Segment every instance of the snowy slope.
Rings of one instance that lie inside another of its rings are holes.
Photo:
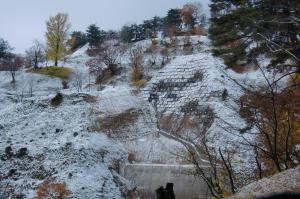
[[[87,94],[80,94],[72,92],[72,89],[63,91],[64,99],[62,104],[56,108],[50,105],[50,100],[61,87],[60,80],[53,78],[21,72],[17,77],[17,84],[15,89],[11,88],[7,74],[1,72],[0,97],[0,155],[2,158],[0,166],[0,175],[5,177],[1,183],[3,186],[7,183],[16,188],[16,192],[24,194],[26,198],[34,198],[37,186],[50,176],[55,177],[58,182],[65,182],[68,188],[72,193],[71,198],[122,198],[123,193],[127,188],[127,181],[117,174],[119,164],[126,159],[126,154],[119,144],[108,138],[104,135],[89,130],[91,125],[90,116],[93,102],[87,99],[94,98]],[[28,93],[29,86],[27,84],[29,79],[33,79],[34,88],[32,98]],[[5,151],[10,145],[14,155],[6,159]],[[20,157],[16,155],[21,148],[27,148],[27,153]]]
[[[15,155],[20,148],[27,148],[29,154],[19,158],[16,155],[0,163],[0,176],[8,176],[3,183],[10,183],[17,188],[17,192],[23,192],[27,198],[33,198],[37,187],[45,179],[50,176],[54,176],[60,182],[65,182],[72,193],[72,198],[123,198],[124,194],[130,187],[129,183],[117,173],[120,165],[127,161],[128,152],[134,155],[134,162],[147,163],[182,164],[185,160],[181,155],[185,155],[183,146],[176,141],[158,134],[153,109],[155,105],[159,111],[180,114],[187,111],[186,107],[193,109],[189,114],[193,117],[194,111],[207,106],[214,111],[215,117],[208,131],[209,140],[212,147],[220,147],[224,149],[233,149],[241,145],[242,139],[238,136],[239,128],[245,127],[245,122],[237,112],[239,105],[236,101],[243,95],[243,91],[236,84],[233,80],[250,83],[254,86],[262,86],[265,82],[261,71],[249,71],[240,75],[227,69],[222,60],[212,56],[210,49],[210,43],[207,37],[195,36],[190,39],[192,44],[195,48],[193,53],[184,53],[182,49],[184,37],[177,38],[178,49],[171,51],[170,63],[163,67],[159,65],[162,57],[157,53],[158,66],[151,66],[147,60],[152,58],[149,54],[145,54],[144,70],[151,79],[140,92],[131,86],[130,77],[131,73],[130,66],[129,51],[121,57],[120,63],[124,69],[122,75],[115,77],[112,85],[104,85],[100,90],[98,86],[90,87],[93,83],[94,77],[90,75],[84,63],[90,59],[86,53],[87,46],[80,49],[71,56],[64,65],[73,69],[74,73],[69,83],[70,88],[63,91],[60,79],[34,74],[29,74],[24,71],[17,72],[17,85],[12,86],[9,81],[9,74],[0,71],[0,156],[5,155],[5,150],[10,145]],[[235,164],[245,175],[253,169],[253,161],[249,149],[241,147],[241,154],[235,158]],[[121,123],[114,134],[108,129],[103,128],[101,121],[109,121],[110,117]],[[50,102],[57,92],[61,92],[64,97],[63,103],[58,107],[51,107]],[[137,42],[133,48],[140,47],[145,50],[151,46],[151,40]],[[82,80],[83,85],[80,92],[76,86],[78,79]],[[226,88],[229,97],[223,99],[222,94]],[[223,129],[234,125],[230,133]],[[266,65],[267,60],[262,57],[262,65]],[[16,169],[16,173],[11,174],[10,169]],[[132,118],[126,119],[130,113]]]

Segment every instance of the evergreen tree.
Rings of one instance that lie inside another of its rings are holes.
[[[299,17],[300,10],[299,2],[296,0],[287,1],[279,0],[258,0],[254,1],[250,0],[232,0],[228,1],[222,0],[212,0],[211,9],[212,16],[211,21],[211,25],[209,30],[210,36],[216,48],[214,51],[215,55],[219,55],[224,59],[226,64],[230,67],[241,65],[246,65],[250,63],[257,63],[257,56],[263,54],[269,54],[272,58],[271,66],[275,66],[279,64],[283,65],[287,59],[291,58],[290,55],[279,49],[282,48],[287,49],[300,57],[299,53],[299,28]]]
[[[1,38],[0,39],[0,62],[2,58],[3,60],[10,52],[12,48],[10,46],[8,42]]]
[[[91,24],[88,28],[86,32],[87,40],[91,48],[96,48],[100,46],[103,42],[105,38],[105,32],[101,30],[100,29],[96,24]]]
[[[156,29],[152,20],[145,20],[142,25],[142,27],[145,33],[145,37],[148,38],[152,38],[156,32]]]
[[[123,26],[120,34],[123,42],[131,43],[132,42],[136,42],[142,40],[146,38],[145,31],[143,27],[143,24],[139,25],[135,24],[133,24],[129,26]]]
[[[130,43],[132,42],[134,37],[134,33],[131,27],[132,26],[125,26],[127,25],[123,26],[120,33],[121,39],[123,42]]]
[[[72,51],[74,51],[79,48],[83,46],[87,43],[87,38],[86,34],[80,31],[73,31],[71,34],[71,39],[69,40],[69,44],[71,48]]]
[[[179,28],[182,22],[181,20],[180,13],[181,15],[181,10],[179,9],[170,9],[168,12],[167,16],[166,17],[166,24],[168,27],[177,26],[175,27]]]

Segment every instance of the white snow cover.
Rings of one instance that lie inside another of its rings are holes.
[[[131,85],[130,78],[131,73],[128,52],[123,55],[120,62],[125,69],[123,74],[115,79],[114,85],[103,85],[104,89],[90,89],[87,85],[93,82],[94,77],[89,75],[85,62],[90,59],[86,53],[87,46],[76,51],[64,65],[74,70],[74,74],[69,83],[70,89],[62,90],[61,80],[40,75],[27,73],[23,71],[18,72],[16,86],[10,84],[9,74],[0,71],[0,157],[4,154],[5,148],[11,146],[14,152],[25,146],[28,150],[28,155],[21,158],[13,157],[0,163],[0,175],[7,175],[10,169],[17,169],[16,174],[6,180],[16,186],[26,194],[26,198],[33,198],[37,187],[45,177],[52,175],[60,182],[65,182],[72,193],[71,198],[123,198],[123,192],[130,187],[128,182],[117,174],[120,164],[127,161],[127,153],[134,153],[137,163],[152,163],[179,164],[184,160],[176,155],[185,149],[180,143],[157,134],[156,124],[149,106],[148,98],[154,85],[162,80],[191,78],[200,70],[203,74],[203,80],[190,84],[181,91],[179,100],[172,102],[172,106],[168,107],[163,105],[159,108],[172,112],[179,112],[181,107],[189,102],[197,100],[200,106],[209,106],[217,116],[209,131],[210,146],[233,149],[242,142],[242,138],[235,135],[239,133],[236,129],[229,133],[222,128],[229,126],[222,121],[240,128],[245,127],[245,122],[236,111],[239,106],[236,101],[244,93],[231,79],[244,82],[249,82],[254,86],[260,86],[265,83],[263,75],[259,70],[238,74],[230,70],[226,70],[223,61],[213,56],[210,51],[210,43],[208,38],[204,36],[192,36],[190,42],[198,48],[190,56],[180,52],[171,52],[171,62],[162,68],[149,66],[146,61],[151,57],[145,54],[145,64],[144,69],[152,78],[139,94]],[[104,132],[93,132],[91,127],[95,118],[121,114],[132,109],[140,112],[141,116],[133,123],[126,126],[118,139],[112,139],[107,137]],[[242,148],[241,155],[235,157],[235,164],[241,172],[251,172],[254,161],[247,148]],[[61,92],[65,98],[59,107],[51,107],[50,102],[57,92]],[[135,46],[141,46],[144,50],[150,48],[151,40],[136,42]],[[78,74],[83,81],[82,91],[78,92],[75,85]],[[221,95],[226,88],[230,97],[223,101]],[[268,60],[262,56],[261,63],[263,69],[267,64]],[[184,37],[178,37],[178,44],[183,45]],[[163,100],[167,93],[159,97]],[[86,100],[93,97],[92,101]],[[162,59],[159,54],[158,60]],[[266,70],[266,75],[270,75]]]
[[[0,72],[0,77],[1,81],[0,88],[0,156],[4,155],[4,149],[10,145],[14,153],[23,148],[27,148],[28,155],[19,158],[14,156],[6,160],[1,161],[0,168],[0,176],[6,176],[11,169],[16,169],[16,173],[0,183],[5,183],[9,182],[13,186],[18,187],[16,191],[25,194],[25,198],[34,198],[37,186],[46,178],[50,176],[55,177],[58,182],[65,182],[68,188],[71,192],[71,198],[121,198],[127,186],[127,181],[117,174],[118,166],[120,162],[126,160],[126,153],[119,144],[108,138],[103,134],[89,130],[91,124],[90,119],[90,115],[93,104],[84,100],[89,94],[80,94],[69,91],[62,91],[60,80],[40,75],[29,74],[22,71],[17,75],[17,84],[14,90],[11,86],[9,76],[3,72]],[[55,95],[58,90],[63,93],[64,98],[62,104],[57,107],[52,107],[49,102]],[[28,81],[33,81],[33,97],[29,96],[28,91]]]

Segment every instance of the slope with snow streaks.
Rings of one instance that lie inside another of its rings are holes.
[[[154,105],[156,104],[158,111],[175,112],[179,114],[188,114],[192,115],[196,113],[197,107],[206,106],[213,108],[215,113],[220,120],[217,119],[211,130],[215,134],[219,137],[222,142],[229,140],[236,139],[235,136],[231,137],[227,134],[221,138],[220,136],[223,130],[217,126],[222,123],[221,119],[236,126],[243,126],[244,122],[234,110],[233,107],[237,108],[237,104],[233,101],[242,95],[242,90],[232,81],[225,77],[223,73],[225,66],[209,53],[205,52],[196,54],[187,56],[180,56],[175,59],[158,73],[151,81],[144,91],[144,98]],[[225,100],[222,99],[222,94],[225,89],[228,91],[229,97]],[[189,104],[189,110],[185,110],[184,107]],[[219,144],[218,140],[214,140],[217,146]]]
[[[104,135],[90,130],[91,123],[90,118],[91,110],[93,106],[93,102],[86,99],[95,97],[87,93],[75,93],[70,90],[61,90],[60,81],[55,78],[31,74],[26,74],[22,70],[18,76],[17,83],[15,90],[12,90],[7,78],[3,77],[5,73],[0,73],[0,77],[6,80],[0,84],[1,89],[0,98],[1,102],[0,106],[1,110],[0,115],[0,176],[4,176],[0,183],[1,187],[7,184],[16,188],[16,192],[24,194],[27,199],[35,198],[37,186],[50,176],[54,177],[59,182],[65,182],[68,188],[72,193],[70,198],[104,198],[108,199],[115,198],[123,198],[123,194],[126,190],[128,186],[128,182],[117,173],[120,162],[126,160],[126,154],[123,149],[118,143],[108,138]],[[33,97],[26,92],[21,98],[22,85],[26,85],[26,81],[35,76]],[[54,97],[56,91],[61,91],[64,97],[62,104],[57,107],[50,106],[50,99]],[[8,147],[12,148],[12,154],[8,155]],[[54,90],[47,90],[50,86]],[[23,149],[23,154],[19,152]]]
[[[259,71],[249,71],[242,74],[238,74],[230,70],[226,70],[226,66],[224,65],[223,61],[213,56],[210,51],[210,47],[209,43],[204,43],[201,52],[196,54],[184,56],[178,56],[162,69],[156,73],[143,91],[144,100],[147,101],[159,111],[170,113],[175,113],[181,115],[197,116],[197,114],[206,114],[205,111],[201,113],[203,107],[211,107],[215,115],[215,119],[212,125],[208,131],[208,137],[211,146],[218,148],[235,150],[238,147],[241,151],[236,156],[233,163],[240,173],[244,173],[246,175],[252,173],[254,160],[251,154],[251,150],[241,143],[245,140],[241,138],[239,130],[246,126],[244,119],[239,114],[239,105],[237,102],[244,92],[233,80],[251,83],[254,87],[263,85],[265,82],[263,74]],[[223,92],[228,91],[228,97],[223,98]],[[250,140],[255,138],[249,135],[245,135]]]

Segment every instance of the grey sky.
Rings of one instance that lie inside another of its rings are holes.
[[[15,48],[15,52],[21,53],[31,45],[34,39],[44,40],[45,22],[49,17],[54,15],[59,12],[65,12],[69,14],[70,20],[72,26],[71,30],[78,30],[85,31],[86,27],[92,23],[95,23],[102,28],[106,30],[111,29],[119,29],[123,24],[135,22],[139,23],[156,15],[159,16],[164,16],[169,8],[179,7],[192,0],[0,0],[0,36],[6,40]],[[208,0],[197,0],[200,2],[207,8]]]

